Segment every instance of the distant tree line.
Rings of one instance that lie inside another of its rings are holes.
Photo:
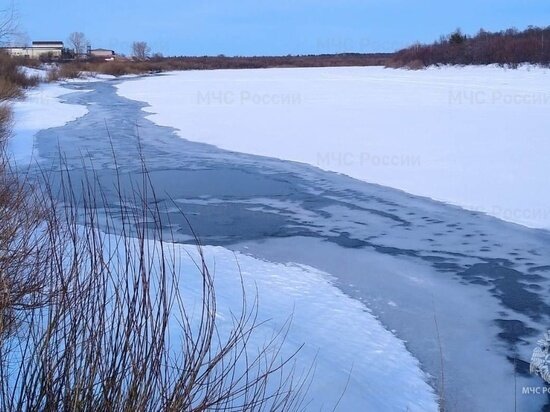
[[[495,64],[515,66],[522,63],[540,64],[546,66],[550,65],[550,26],[544,28],[529,26],[526,30],[520,31],[514,28],[496,32],[491,32],[481,29],[475,36],[469,36],[462,33],[460,29],[446,36],[442,36],[439,40],[431,44],[416,44],[397,52],[391,62],[391,66],[396,67],[407,66],[413,68],[419,68],[431,65],[444,64],[467,65],[475,64],[480,65]]]
[[[333,67],[356,66],[383,66],[388,65],[392,55],[381,53],[379,54],[349,54],[327,55],[295,56],[257,56],[245,57],[241,56],[231,57],[227,56],[165,57],[158,54],[154,54],[144,60],[136,57],[132,59],[118,59],[114,61],[86,60],[60,62],[59,69],[50,73],[52,81],[64,78],[78,78],[82,72],[102,73],[117,76],[132,74],[157,73],[169,71],[188,70],[241,69],[308,67]]]

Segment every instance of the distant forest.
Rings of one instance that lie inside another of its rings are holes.
[[[524,31],[520,31],[514,28],[498,32],[489,32],[482,29],[474,36],[464,35],[459,28],[449,35],[441,37],[437,42],[428,45],[422,44],[417,44],[396,52],[389,65],[393,67],[407,67],[415,69],[439,64],[469,65],[473,64],[480,65],[495,64],[515,66],[521,63],[529,63],[550,66],[550,27],[543,28],[531,26]]]

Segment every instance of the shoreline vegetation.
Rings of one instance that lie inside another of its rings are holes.
[[[75,61],[61,62],[50,72],[49,80],[53,81],[65,78],[77,78],[83,73],[91,73],[117,76],[167,72],[172,71],[202,70],[239,69],[286,68],[342,67],[349,66],[384,66],[388,64],[393,55],[392,53],[374,53],[370,54],[350,53],[343,54],[296,56],[263,56],[241,57],[213,56],[191,57],[159,57],[142,60],[125,59],[110,61],[93,60],[87,61]]]
[[[446,36],[441,36],[439,40],[431,44],[415,44],[397,52],[391,57],[389,67],[403,67],[411,69],[420,69],[435,65],[486,65],[495,64],[512,68],[516,68],[522,64],[540,65],[546,67],[550,66],[550,26],[545,28],[530,26],[522,31],[513,28],[497,32],[492,32],[481,29],[473,36],[465,34],[459,29]]]
[[[21,68],[23,62],[0,53],[0,152],[3,153],[7,139],[9,138],[11,131],[12,115],[10,107],[10,103],[17,99],[23,98],[25,90],[38,86],[41,80],[39,76],[26,74]]]
[[[102,59],[74,60],[65,60],[49,62],[17,58],[12,58],[13,64],[35,68],[47,67],[46,80],[50,82],[102,74],[115,76],[151,74],[173,71],[239,69],[284,68],[348,67],[353,66],[358,67],[377,66],[418,70],[431,66],[450,65],[466,66],[471,65],[499,65],[503,67],[516,68],[523,64],[529,64],[550,67],[550,26],[545,28],[531,26],[521,32],[514,28],[496,32],[490,32],[482,29],[475,35],[464,34],[458,29],[431,44],[416,44],[392,53],[353,53],[275,56],[192,56],[162,57],[158,54],[145,58],[119,58],[108,62]],[[9,58],[7,55],[0,56],[4,65]],[[3,69],[1,79],[5,77]]]

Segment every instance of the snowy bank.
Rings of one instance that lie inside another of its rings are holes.
[[[254,354],[274,333],[284,328],[286,322],[291,318],[291,326],[281,350],[281,357],[288,358],[304,345],[296,357],[296,370],[299,375],[314,365],[315,370],[306,399],[312,402],[307,405],[307,411],[332,410],[338,404],[337,411],[438,411],[438,405],[434,391],[426,382],[427,377],[421,370],[417,361],[407,350],[403,342],[387,331],[362,303],[347,296],[334,286],[331,276],[307,266],[292,264],[278,264],[233,252],[221,247],[205,246],[204,251],[206,260],[215,280],[218,329],[222,335],[230,330],[233,324],[232,313],[238,313],[242,304],[241,275],[246,295],[250,301],[258,296],[258,326],[248,346]],[[176,262],[182,281],[181,291],[184,302],[188,302],[188,308],[201,308],[201,277],[195,263],[200,258],[193,246],[171,245],[167,249],[174,247]]]
[[[159,124],[177,128],[185,139],[212,144],[225,149],[307,163],[367,181],[401,189],[413,194],[430,197],[528,226],[550,228],[550,192],[544,191],[549,173],[546,156],[550,149],[550,140],[545,136],[550,127],[550,87],[548,70],[526,66],[514,71],[496,67],[449,67],[415,71],[384,69],[379,67],[200,71],[181,72],[129,81],[119,84],[119,93],[127,98],[148,102],[152,120]]]
[[[13,104],[14,118],[14,135],[9,143],[9,151],[13,159],[20,167],[32,161],[33,157],[33,145],[34,135],[39,131],[45,129],[62,126],[67,123],[85,115],[89,111],[84,106],[62,103],[61,98],[62,96],[73,92],[64,88],[59,84],[43,84],[36,88],[28,92],[23,100],[18,101]]]

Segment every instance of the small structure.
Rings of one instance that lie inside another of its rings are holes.
[[[64,45],[62,41],[34,41],[30,47],[25,46],[21,47],[7,47],[1,48],[11,56],[29,58],[33,59],[48,58],[57,59],[62,57],[64,49]]]
[[[107,49],[103,49],[99,48],[101,49],[91,49],[89,52],[89,57],[92,58],[102,59],[109,60],[114,60],[116,53],[112,50]]]

